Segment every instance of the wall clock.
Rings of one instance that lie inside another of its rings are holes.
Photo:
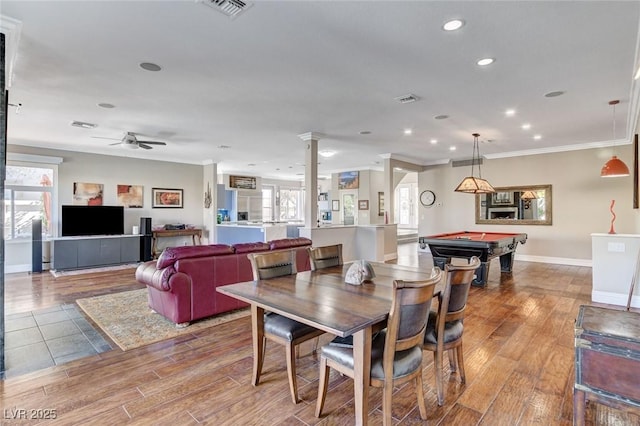
[[[422,205],[426,207],[430,207],[434,205],[436,198],[436,196],[434,192],[430,190],[424,190],[420,195],[420,201]]]

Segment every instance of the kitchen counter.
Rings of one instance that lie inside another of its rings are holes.
[[[343,243],[343,260],[347,261],[363,259],[373,261],[383,262],[397,258],[397,224],[344,225],[332,224],[311,228],[301,227],[298,235],[311,239],[314,246],[322,246]]]
[[[277,239],[287,238],[287,223],[264,223],[224,222],[217,225],[217,243],[224,244],[230,244],[254,242],[266,242]]]

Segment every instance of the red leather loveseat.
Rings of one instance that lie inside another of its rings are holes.
[[[275,250],[294,250],[296,254],[296,266],[298,271],[311,270],[307,248],[311,246],[311,240],[306,238],[288,238],[267,243],[260,242],[229,245],[219,244],[199,246],[183,246],[166,248],[156,261],[148,261],[138,266],[135,276],[137,281],[147,285],[149,307],[169,320],[181,326],[187,325],[192,321],[247,306],[245,303],[217,292],[215,287],[245,281],[251,281],[253,277],[248,253]]]

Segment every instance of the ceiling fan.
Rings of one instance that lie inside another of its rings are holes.
[[[150,141],[146,141],[138,140],[135,133],[131,132],[126,132],[123,138],[118,142],[109,145],[121,145],[128,148],[133,149],[143,148],[144,149],[150,149],[154,148],[150,145],[166,145],[166,142]],[[119,139],[94,136],[94,138],[117,140]]]

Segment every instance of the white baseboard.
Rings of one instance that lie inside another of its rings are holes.
[[[592,301],[595,302],[619,306],[626,307],[628,299],[628,294],[613,293],[609,292],[597,291],[592,291]],[[640,296],[633,295],[631,303],[631,307],[637,308],[640,307]]]
[[[11,265],[7,266],[5,263],[5,273],[14,273],[31,272],[32,270],[32,266],[29,262],[29,264],[25,264]],[[43,262],[43,271],[45,271],[49,270],[49,263],[47,262],[48,263]]]
[[[577,266],[592,267],[592,259],[585,259],[563,258],[554,257],[540,256],[524,255],[515,253],[515,260],[522,261],[543,263],[556,264],[566,265],[573,266]]]
[[[31,270],[31,264],[20,264],[18,265],[8,265],[10,266],[5,265],[5,273],[13,273],[30,272]]]
[[[515,260],[522,261],[544,263],[557,264],[573,266],[579,266],[592,267],[592,259],[586,259],[562,258],[555,257],[541,256],[525,255],[516,253]],[[430,253],[428,246],[423,249],[418,246],[418,252]]]

